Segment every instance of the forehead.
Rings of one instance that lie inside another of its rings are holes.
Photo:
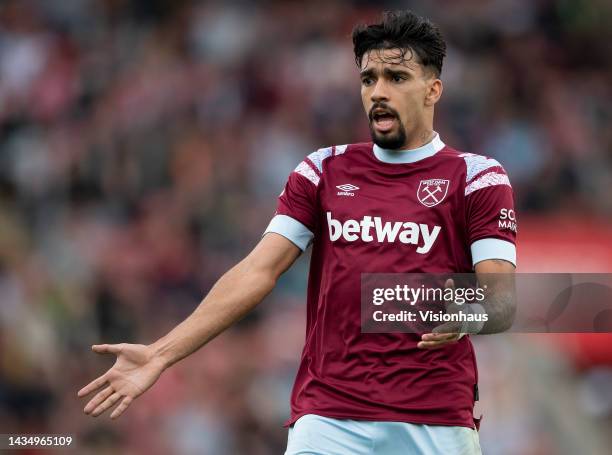
[[[417,56],[410,48],[406,49],[393,48],[389,49],[373,49],[366,52],[363,56],[361,62],[361,71],[380,69],[387,67],[394,69],[408,69],[414,71],[418,71],[421,66]]]

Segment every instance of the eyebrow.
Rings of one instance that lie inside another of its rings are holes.
[[[406,75],[406,76],[410,75],[410,72],[405,70],[401,70],[401,69],[396,70],[386,67],[383,71],[384,74],[389,76],[398,74],[401,75]],[[360,72],[360,78],[366,77],[366,76],[370,77],[376,74],[376,70],[372,68]]]

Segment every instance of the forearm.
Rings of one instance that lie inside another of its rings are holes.
[[[511,327],[514,320],[516,309],[514,293],[509,291],[498,292],[491,294],[485,303],[470,305],[473,314],[486,314],[487,318],[486,322],[480,324],[476,333],[483,334],[490,334],[503,332],[507,330]]]
[[[478,334],[490,334],[503,332],[509,329],[514,321],[516,310],[516,302],[514,278],[514,274],[492,274],[485,276],[480,275],[480,286],[486,289],[484,302],[467,306],[474,313],[487,314],[486,322],[480,324],[477,330]]]
[[[220,278],[200,304],[191,315],[166,335],[151,345],[152,354],[161,360],[165,368],[167,368],[200,348],[224,330],[243,317],[265,298],[272,290],[276,281],[272,273],[254,268],[249,262],[245,260],[235,266]]]

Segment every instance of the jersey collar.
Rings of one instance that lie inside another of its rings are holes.
[[[413,163],[434,155],[439,151],[445,147],[445,145],[441,140],[438,133],[436,131],[434,138],[428,143],[418,148],[401,150],[387,149],[382,148],[375,144],[373,146],[373,152],[377,159],[383,162],[392,164],[399,163]]]

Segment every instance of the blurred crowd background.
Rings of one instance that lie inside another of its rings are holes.
[[[307,254],[284,276],[275,292],[246,319],[173,368],[117,422],[83,415],[76,391],[111,366],[114,359],[91,353],[90,345],[103,342],[151,343],[191,312],[219,276],[252,249],[272,216],[287,174],[309,153],[319,147],[370,140],[349,36],[354,23],[376,21],[383,9],[410,8],[439,24],[449,45],[443,71],[444,95],[436,110],[436,128],[445,142],[461,150],[494,156],[506,167],[514,187],[519,217],[519,271],[612,271],[612,51],[612,4],[606,0],[307,1],[211,2],[168,0],[1,0],[0,5],[0,433],[71,433],[78,439],[79,453],[278,454],[284,451],[290,392],[304,338]],[[485,454],[523,455],[607,453],[612,422],[612,339],[604,335],[560,336],[497,335],[475,339],[481,377],[482,445]]]

